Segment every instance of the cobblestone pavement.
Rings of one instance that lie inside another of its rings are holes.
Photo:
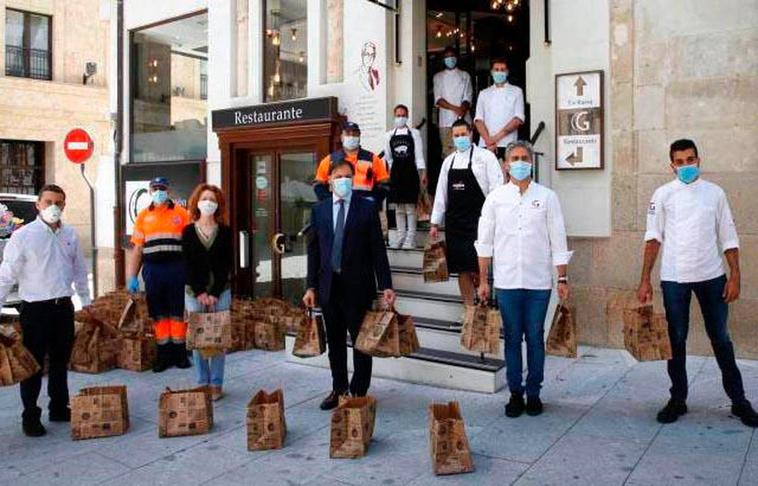
[[[379,400],[376,431],[367,456],[356,460],[332,460],[328,458],[329,414],[317,409],[330,384],[328,371],[286,362],[284,354],[253,351],[228,356],[226,396],[215,408],[216,424],[210,435],[159,440],[157,433],[157,398],[166,385],[176,388],[193,385],[192,370],[172,370],[159,375],[148,372],[141,374],[118,370],[99,375],[71,374],[70,384],[73,393],[83,386],[98,384],[127,384],[132,428],[122,437],[72,442],[66,424],[47,424],[48,436],[36,440],[24,437],[20,428],[20,401],[16,387],[0,388],[0,484],[24,485],[63,484],[144,484],[186,486],[194,484],[329,485],[525,484],[603,484],[656,485],[681,484],[758,485],[758,435],[731,416],[716,363],[712,358],[690,357],[688,364],[691,378],[690,413],[674,424],[662,426],[653,417],[667,397],[668,382],[664,362],[636,363],[623,351],[582,347],[580,360],[548,358],[543,396],[547,408],[541,417],[504,418],[505,391],[495,395],[461,392],[375,378],[371,393]],[[427,407],[432,401],[460,400],[476,468],[472,474],[437,478],[431,472],[427,432]],[[285,449],[265,452],[247,452],[244,420],[246,403],[256,390],[284,387],[288,433]],[[748,394],[758,402],[758,361],[740,361]]]

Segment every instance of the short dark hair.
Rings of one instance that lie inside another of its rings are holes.
[[[341,160],[333,161],[329,168],[328,175],[330,175],[336,170],[341,167],[348,166],[353,176],[355,175],[355,168],[351,163],[344,159]]]
[[[494,67],[494,65],[499,63],[504,64],[508,67],[508,62],[506,58],[502,56],[498,56],[500,57],[495,57],[491,59],[490,64],[490,68]]]
[[[393,112],[393,113],[398,109],[403,109],[407,112],[405,113],[409,113],[409,110],[407,106],[403,104],[398,104],[394,107]]]
[[[443,55],[449,53],[451,53],[457,55],[457,51],[456,48],[450,45],[449,45],[445,47],[443,51]]]
[[[693,140],[687,139],[679,139],[670,144],[670,160],[673,161],[674,152],[678,151],[682,151],[690,149],[693,149],[697,158],[698,156],[698,150]]]
[[[461,126],[465,126],[469,132],[470,130],[471,132],[471,125],[463,118],[459,118],[452,123],[451,129],[457,127]]]
[[[41,189],[38,194],[38,200],[41,200],[43,192],[52,192],[57,193],[63,196],[64,202],[66,198],[66,195],[64,191],[60,186],[53,184],[46,184]]]

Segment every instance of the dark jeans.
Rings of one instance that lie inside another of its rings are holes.
[[[551,290],[511,289],[496,289],[496,296],[503,320],[507,379],[508,386],[512,394],[523,394],[525,390],[528,397],[538,397],[544,376],[545,351],[544,346],[544,323],[550,298]],[[524,337],[527,341],[527,364],[528,370],[525,388],[522,382],[523,378],[523,362],[521,346]]]
[[[727,328],[728,316],[728,306],[723,299],[723,292],[727,278],[723,276],[702,282],[686,283],[679,283],[668,281],[661,282],[669,335],[672,347],[672,359],[668,361],[668,371],[672,384],[670,391],[672,399],[685,401],[688,393],[688,382],[686,368],[686,343],[689,325],[689,315],[692,292],[694,293],[700,305],[707,334],[711,342],[715,357],[722,373],[723,386],[730,399],[734,402],[742,401],[745,397],[741,374],[736,364],[734,350]]]
[[[70,299],[65,299],[57,303],[49,302],[22,303],[20,318],[23,334],[23,344],[32,354],[40,365],[43,366],[45,355],[49,356],[48,383],[49,409],[51,413],[63,412],[69,406],[69,395],[67,381],[67,372],[74,339],[74,309]],[[42,411],[37,405],[42,383],[42,370],[20,383],[20,393],[24,409],[23,416],[25,420],[38,419]]]
[[[372,367],[372,357],[353,348],[353,357],[354,371],[352,379],[348,385],[347,351],[346,336],[348,331],[354,344],[357,340],[361,325],[367,309],[357,305],[348,285],[343,281],[341,277],[335,274],[332,280],[332,286],[330,300],[323,310],[327,337],[328,353],[333,383],[332,389],[340,394],[348,391],[352,394],[358,396],[365,396],[370,386]]]

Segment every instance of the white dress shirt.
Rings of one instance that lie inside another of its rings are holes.
[[[496,188],[502,185],[504,180],[502,169],[496,157],[490,150],[474,147],[472,158],[472,171],[485,197]],[[439,225],[443,223],[447,205],[448,172],[451,168],[460,169],[467,168],[469,160],[469,151],[459,152],[457,150],[447,156],[443,162],[437,184],[431,220],[432,224]]]
[[[414,144],[415,163],[418,170],[424,170],[426,167],[424,156],[423,144],[419,130],[418,129],[405,127],[389,130],[385,135],[385,153],[384,158],[391,170],[393,162],[393,156],[390,144],[390,140],[394,134],[405,135],[410,131]]]
[[[514,118],[519,118],[522,122],[525,121],[523,92],[519,87],[506,83],[501,87],[493,85],[479,93],[476,106],[475,121],[479,120],[483,121],[489,134],[495,134],[508,124]],[[505,147],[510,143],[517,140],[517,130],[514,130],[498,141],[497,147]],[[485,147],[483,136],[479,141],[479,146]]]
[[[55,232],[37,216],[37,219],[14,232],[6,245],[0,270],[0,306],[4,303],[7,296],[16,283],[19,287],[19,296],[23,301],[30,302],[43,301],[63,297],[69,297],[73,295],[72,283],[84,306],[90,303],[88,279],[88,269],[85,263],[77,234],[71,226],[62,224]]]
[[[661,280],[683,283],[704,281],[719,277],[725,273],[722,256],[722,252],[731,249],[739,248],[739,240],[725,192],[716,184],[700,179],[690,184],[685,184],[676,179],[656,189],[648,208],[646,241],[656,240],[662,243]]]
[[[552,289],[553,267],[568,264],[573,252],[568,251],[564,221],[559,200],[555,192],[532,181],[523,195],[514,183],[510,182],[499,187],[489,194],[484,204],[478,227],[478,236],[475,246],[479,257],[493,257],[494,287],[501,289]]]
[[[336,230],[338,219],[338,215],[340,207],[338,201],[344,199],[339,197],[336,194],[332,193],[333,199],[333,230],[337,231]],[[351,199],[351,195],[344,198],[345,204],[344,220],[345,226],[342,227],[345,228],[347,220],[350,204]]]
[[[466,72],[454,67],[454,69],[445,69],[435,74],[433,78],[433,88],[435,103],[436,105],[440,99],[444,99],[448,102],[454,105],[459,106],[466,102],[472,103],[473,90],[470,75]],[[439,114],[438,127],[451,127],[453,123],[458,117],[456,113],[451,110],[439,107]],[[470,117],[468,113],[465,118],[470,122]]]

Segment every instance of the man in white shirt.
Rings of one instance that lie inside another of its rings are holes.
[[[474,146],[471,142],[471,126],[462,118],[453,124],[453,138],[456,149],[443,162],[436,190],[431,220],[430,240],[438,239],[439,226],[444,222],[445,228],[447,255],[447,264],[449,272],[458,274],[459,287],[464,304],[473,306],[479,268],[474,242],[477,236],[477,224],[486,196],[503,184],[503,173],[493,152]]]
[[[419,131],[408,126],[408,107],[399,103],[394,110],[394,128],[386,133],[385,142],[384,158],[390,169],[390,189],[388,198],[389,208],[395,210],[397,230],[390,233],[390,247],[396,249],[401,247],[412,250],[416,245],[416,233],[417,227],[416,206],[421,188],[426,186],[426,167],[424,156],[423,144]]]
[[[443,61],[445,68],[433,76],[433,88],[435,103],[439,110],[438,124],[443,156],[448,154],[454,150],[452,139],[452,125],[457,119],[464,118],[470,121],[469,112],[472,100],[473,92],[472,84],[470,75],[457,67],[457,57],[456,50],[449,45],[443,52]]]
[[[706,330],[722,375],[723,386],[732,403],[732,412],[747,426],[758,427],[758,415],[746,398],[740,372],[736,365],[734,349],[728,331],[728,304],[738,299],[740,293],[739,240],[726,195],[720,187],[700,178],[700,162],[696,145],[690,140],[684,139],[673,142],[670,148],[671,168],[677,179],[657,188],[648,208],[643,268],[638,293],[639,302],[650,302],[652,296],[651,273],[661,246],[663,246],[660,278],[673,358],[668,361],[668,372],[672,383],[670,400],[657,416],[659,423],[672,423],[687,412],[688,380],[686,370],[686,341],[688,332],[690,304],[693,292],[699,302]],[[725,275],[722,252],[730,268],[729,279]]]
[[[517,130],[525,120],[523,91],[518,87],[507,83],[508,75],[507,64],[505,58],[494,58],[491,63],[491,75],[495,84],[479,93],[476,105],[476,110],[474,122],[480,135],[479,146],[484,147],[496,153],[498,159],[503,160],[506,146],[517,139]]]
[[[70,422],[69,395],[67,381],[67,370],[74,339],[74,308],[70,298],[73,294],[72,283],[84,306],[90,304],[88,272],[76,232],[72,227],[62,224],[60,220],[65,204],[65,192],[57,185],[46,185],[41,189],[36,206],[39,212],[37,219],[14,232],[7,244],[0,267],[0,308],[14,285],[18,284],[19,295],[23,302],[20,315],[24,345],[41,365],[44,361],[45,355],[49,356],[48,384],[49,404],[49,420],[55,422]],[[47,433],[40,420],[41,410],[37,405],[42,381],[42,370],[20,384],[20,392],[24,408],[22,424],[25,435],[37,437]]]
[[[532,181],[533,150],[529,143],[520,141],[509,145],[506,150],[506,161],[510,175],[510,181],[494,190],[486,199],[479,221],[476,248],[479,258],[480,282],[478,293],[481,300],[489,300],[490,292],[487,276],[489,266],[493,258],[494,284],[504,326],[507,379],[511,397],[505,408],[506,417],[518,417],[525,411],[530,415],[539,415],[544,409],[539,395],[544,375],[544,324],[553,285],[553,266],[557,269],[557,290],[561,301],[569,297],[567,267],[572,254],[567,248],[566,234],[560,203],[557,196],[552,190]],[[526,338],[528,375],[524,387],[521,342]],[[523,395],[525,391],[528,397],[525,405]]]

